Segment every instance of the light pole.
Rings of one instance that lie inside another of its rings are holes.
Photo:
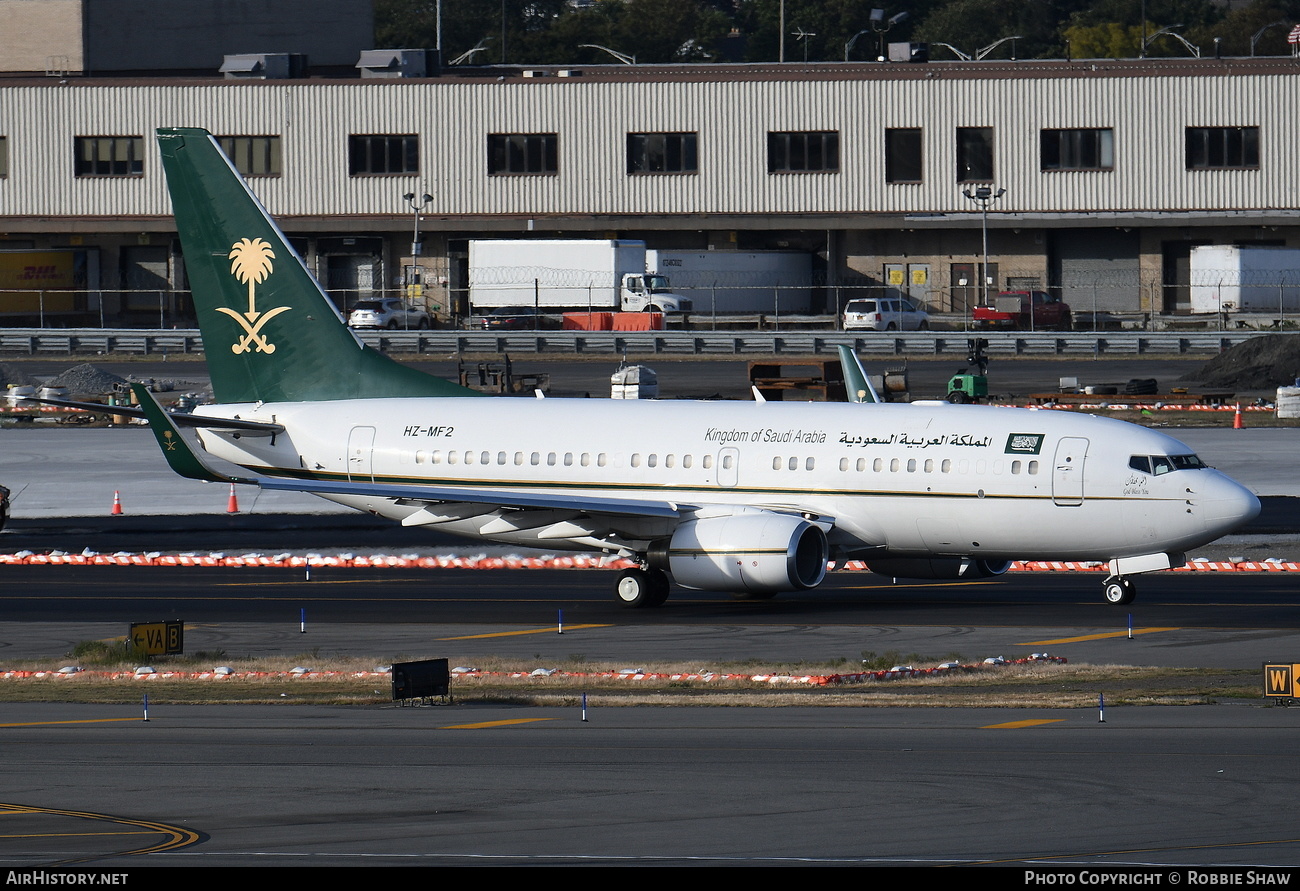
[[[848,62],[850,58],[850,54],[854,46],[859,38],[866,34],[871,33],[870,29],[857,32],[845,45],[844,50],[844,61]]]
[[[989,263],[988,234],[987,218],[989,206],[1004,195],[1006,191],[1003,187],[994,192],[990,186],[979,186],[973,192],[969,189],[963,190],[963,195],[974,202],[980,207],[982,218],[982,242],[983,264],[981,272],[981,305],[988,306]]]
[[[592,48],[600,50],[615,58],[624,65],[636,65],[636,57],[633,55],[628,55],[601,45],[589,44],[580,44],[578,48]]]
[[[885,50],[885,38],[887,33],[896,25],[901,23],[909,18],[909,12],[899,12],[885,21],[883,9],[872,9],[869,17],[869,21],[873,31],[877,33],[879,42],[877,62],[885,62],[887,58]]]
[[[422,299],[422,269],[419,262],[422,250],[420,238],[420,216],[425,207],[434,199],[427,193],[422,194],[418,201],[414,192],[404,194],[403,197],[413,211],[413,239],[411,245],[411,264],[404,269],[405,297],[407,301],[416,301]]]

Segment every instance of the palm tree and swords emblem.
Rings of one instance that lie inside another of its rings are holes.
[[[273,267],[271,261],[275,256],[271,245],[260,238],[250,239],[242,238],[232,246],[227,258],[231,260],[231,274],[248,287],[248,311],[241,313],[228,307],[217,307],[218,311],[226,314],[235,320],[244,330],[244,334],[231,348],[236,355],[252,351],[272,353],[276,350],[275,344],[268,341],[262,330],[268,321],[291,307],[280,306],[263,313],[256,309],[255,286],[263,281],[271,274]]]

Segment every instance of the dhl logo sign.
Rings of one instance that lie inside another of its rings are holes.
[[[58,280],[64,277],[62,271],[57,267],[53,265],[46,266],[24,266],[21,273],[17,276],[20,281],[33,281],[42,280],[51,281]]]
[[[1287,698],[1300,699],[1300,686],[1296,685],[1300,678],[1300,664],[1292,663],[1265,663],[1263,667],[1264,681],[1264,697]]]

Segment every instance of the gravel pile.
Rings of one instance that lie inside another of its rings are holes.
[[[48,387],[65,387],[70,395],[110,395],[114,393],[117,386],[126,382],[124,378],[101,369],[89,363],[85,363],[66,370],[48,383]]]
[[[1243,390],[1275,388],[1279,386],[1291,386],[1300,375],[1300,334],[1273,334],[1250,339],[1226,351],[1197,370],[1184,375],[1180,380],[1197,382],[1210,387],[1219,387]]]

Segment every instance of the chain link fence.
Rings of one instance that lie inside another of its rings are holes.
[[[1235,276],[1227,270],[1221,275],[1205,272],[1171,281],[1116,274],[1074,275],[1065,283],[1043,285],[1041,275],[1007,273],[986,287],[990,302],[1002,291],[1045,292],[1069,305],[1074,331],[1241,330],[1293,330],[1300,326],[1300,274]],[[668,283],[668,291],[690,301],[691,312],[666,316],[668,327],[692,330],[842,330],[844,308],[853,300],[904,300],[929,315],[929,329],[973,331],[971,310],[985,299],[985,290],[975,277],[917,274],[896,285],[868,279],[835,283],[820,281],[780,285],[760,285],[727,281]],[[197,327],[191,294],[184,290],[118,290],[0,290],[0,327],[18,328],[187,329]],[[483,312],[471,305],[469,289],[419,287],[327,292],[345,318],[359,301],[398,297],[428,312],[435,327],[447,329],[478,328]],[[558,327],[564,310],[616,312],[621,306],[620,294],[590,286],[579,295],[566,285],[562,299],[531,283],[527,288],[512,287],[512,305],[539,307],[549,326]]]

